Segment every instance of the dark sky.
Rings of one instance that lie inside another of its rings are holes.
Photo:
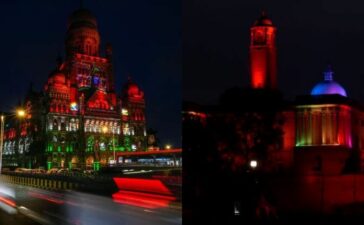
[[[101,46],[104,47],[106,42],[111,42],[113,46],[114,66],[117,90],[120,94],[122,84],[127,81],[128,72],[145,93],[147,107],[147,126],[157,130],[162,144],[170,143],[176,147],[181,147],[181,84],[182,80],[181,57],[181,8],[180,1],[158,0],[84,0],[84,7],[92,11],[98,19],[99,30],[101,37]],[[64,41],[67,19],[72,12],[79,8],[80,3],[76,0],[31,0],[1,0],[0,5],[1,49],[0,61],[1,65],[0,86],[0,110],[8,111],[13,109],[16,104],[25,94],[31,80],[39,91],[42,88],[51,70],[55,69],[57,53],[61,52],[64,56]]]
[[[293,99],[296,95],[309,94],[313,86],[323,79],[322,72],[330,62],[334,71],[334,80],[338,81],[347,91],[348,96],[358,100],[363,99],[364,93],[364,2],[359,0],[354,1],[324,0],[272,1],[252,0],[248,1],[236,0],[198,0],[185,2],[183,12],[183,60],[184,65],[183,86],[183,99],[208,104],[218,102],[218,97],[225,89],[236,86],[249,86],[249,53],[250,27],[259,16],[261,10],[265,10],[277,28],[278,76],[278,84],[287,99]]]

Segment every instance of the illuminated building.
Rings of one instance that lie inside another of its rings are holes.
[[[339,174],[364,170],[364,107],[349,97],[347,92],[338,82],[334,81],[333,70],[329,66],[323,73],[324,79],[313,87],[308,95],[299,96],[292,102],[286,101],[282,98],[273,98],[277,91],[275,34],[276,36],[276,29],[270,19],[263,13],[250,29],[251,40],[250,45],[250,62],[251,66],[250,75],[251,81],[250,88],[229,89],[221,96],[219,105],[213,106],[206,106],[184,105],[183,114],[184,130],[184,139],[189,141],[183,145],[187,146],[189,151],[201,151],[201,139],[204,132],[209,134],[213,128],[217,130],[206,142],[206,147],[215,142],[221,156],[227,153],[221,150],[222,146],[228,151],[239,149],[244,152],[245,164],[254,159],[262,170],[275,172],[283,169],[292,170],[305,174]],[[272,132],[276,129],[281,131],[280,137],[275,137],[277,141],[260,148],[264,150],[263,156],[257,157],[258,145],[263,141],[259,136],[261,131],[270,128],[262,125],[270,124]],[[224,136],[218,130],[224,130],[232,133]],[[268,116],[274,116],[274,121],[267,121]],[[209,128],[204,131],[207,123]],[[226,130],[231,125],[232,129]],[[274,112],[270,115],[265,113]]]
[[[348,98],[345,89],[338,83],[333,80],[333,71],[329,66],[324,73],[324,81],[315,85],[311,92],[311,95],[303,96],[298,96],[295,103],[296,130],[295,145],[295,163],[298,169],[302,173],[322,173],[339,174],[345,172],[359,170],[361,144],[361,140],[360,136],[364,135],[360,125],[363,112],[362,107],[352,99]]]
[[[275,89],[277,86],[276,69],[276,52],[275,41],[276,29],[273,24],[271,20],[263,12],[260,18],[258,18],[250,29],[251,37],[250,50],[251,88],[268,88]]]
[[[130,146],[131,150],[140,149],[145,146],[146,139],[146,135],[147,137],[145,126],[145,109],[144,92],[129,78],[128,82],[124,86],[122,96],[123,107],[122,110],[122,128],[124,136],[123,141],[124,146]]]
[[[15,121],[13,125],[9,125],[6,129],[4,148],[5,157],[16,159],[18,166],[31,167],[38,166],[70,168],[77,167],[97,169],[114,161],[115,152],[146,151],[146,126],[144,93],[137,85],[129,80],[122,89],[120,96],[115,89],[114,76],[112,60],[112,48],[110,44],[106,45],[104,54],[100,54],[100,37],[95,16],[88,10],[81,8],[74,12],[68,19],[67,30],[65,40],[65,59],[63,60],[59,57],[56,67],[49,75],[42,92],[30,91],[24,103],[28,116],[22,121]],[[19,160],[24,156],[29,156],[25,161]],[[8,165],[14,165],[14,161],[8,161]]]

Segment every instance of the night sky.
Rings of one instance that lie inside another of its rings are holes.
[[[244,87],[249,86],[249,51],[250,27],[259,16],[263,9],[277,28],[278,84],[279,88],[287,99],[293,100],[296,95],[309,94],[314,85],[323,79],[322,71],[326,68],[327,64],[331,64],[334,71],[334,80],[338,82],[346,89],[348,96],[364,102],[364,2],[358,0],[354,1],[324,0],[274,1],[250,0],[252,1],[232,0],[225,1],[216,0],[185,1],[183,12],[183,51],[184,55],[183,94],[183,99],[205,104],[212,104],[217,103],[219,95],[226,89],[237,86]]]
[[[147,112],[147,127],[158,131],[158,135],[162,144],[171,144],[175,147],[181,147],[181,85],[182,81],[181,56],[181,7],[179,1],[161,0],[84,0],[83,7],[90,10],[96,16],[101,37],[101,54],[106,43],[110,41],[113,46],[114,69],[117,91],[121,93],[121,86],[127,81],[128,73],[145,93]],[[80,1],[74,0],[36,1],[22,0],[5,0],[0,2],[1,51],[0,60],[1,65],[0,88],[0,111],[11,111],[24,96],[29,87],[29,83],[33,82],[35,89],[40,90],[46,81],[49,74],[55,68],[57,55],[61,53],[64,57],[64,41],[68,16],[80,7]]]

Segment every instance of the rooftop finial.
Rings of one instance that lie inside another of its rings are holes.
[[[333,79],[333,73],[332,66],[330,64],[326,67],[328,68],[324,71],[324,80],[327,81],[332,81]]]
[[[266,17],[266,13],[265,10],[262,10],[261,13],[261,17]]]
[[[130,82],[132,81],[132,77],[130,73],[128,71],[127,75],[127,79],[129,83]]]
[[[57,70],[61,70],[62,62],[63,64],[63,59],[61,54],[59,50],[57,55],[56,62],[56,68]]]

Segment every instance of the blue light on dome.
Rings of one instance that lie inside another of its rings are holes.
[[[331,95],[336,94],[347,97],[347,95],[345,89],[339,84],[333,81],[329,82],[326,81],[318,83],[313,89],[312,88],[311,95]]]
[[[331,67],[327,67],[329,68],[324,72],[324,81],[321,82],[314,86],[314,87],[311,92],[311,95],[332,95],[337,94],[342,96],[347,97],[347,94],[344,88],[338,83],[334,81],[333,80],[333,72],[331,69]]]

